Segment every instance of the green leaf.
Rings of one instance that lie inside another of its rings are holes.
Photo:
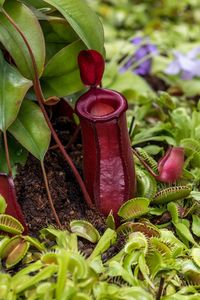
[[[174,223],[178,223],[179,221],[179,214],[178,207],[174,202],[170,202],[169,204],[168,202],[167,209],[171,215],[172,221]]]
[[[9,134],[7,134],[8,145],[9,151],[10,159],[13,175],[14,177],[17,171],[17,164],[19,164],[22,166],[24,166],[26,162],[28,155],[28,151],[19,144],[14,138],[14,137]],[[0,137],[0,172],[4,173],[8,173],[8,168],[6,160],[5,147],[4,148],[3,138]]]
[[[79,38],[68,22],[63,18],[54,17],[52,16],[48,16],[48,19],[44,18],[43,18],[40,22],[43,32],[45,38],[46,52],[46,63],[58,52],[63,48],[72,43],[78,40]]]
[[[2,53],[0,53],[0,110],[0,130],[5,131],[13,122],[16,118],[21,104],[24,97],[27,91],[32,84],[29,80],[25,79],[16,69],[8,64],[4,59]]]
[[[118,212],[118,215],[125,220],[128,220],[133,218],[137,218],[148,213],[150,200],[146,198],[141,197],[137,197],[127,201],[121,206]]]
[[[5,11],[7,12],[20,28],[27,40],[30,45],[34,55],[36,62],[39,75],[41,75],[43,70],[45,59],[45,46],[43,34],[41,28],[37,19],[30,9],[23,4],[17,1],[11,0],[7,0],[4,6]],[[34,77],[33,65],[31,60],[30,55],[24,42],[21,36],[13,26],[1,12],[0,14],[0,41],[8,51],[13,58],[19,70],[25,77],[29,79],[33,79]]]
[[[76,235],[86,239],[93,243],[97,243],[100,238],[99,232],[97,230],[92,224],[84,220],[74,220],[70,222],[70,227],[72,232],[76,234]]]
[[[126,72],[122,74],[119,74],[115,80],[107,86],[110,89],[116,90],[122,93],[127,93],[128,100],[132,101],[130,100],[137,98],[141,95],[146,96],[153,96],[154,94],[153,90],[151,88],[145,80],[141,77],[129,71]],[[134,81],[134,86],[133,84]]]
[[[109,229],[115,230],[116,228],[115,220],[113,214],[112,209],[106,219],[106,224],[107,228],[111,228]]]
[[[5,211],[7,206],[6,202],[3,196],[0,194],[0,214],[4,214]]]
[[[196,215],[192,215],[192,231],[196,236],[200,237],[200,217]]]
[[[23,103],[18,116],[16,120],[13,124],[9,129],[9,131],[22,145],[38,159],[42,161],[49,146],[51,134],[43,115],[39,107],[34,103],[30,101],[26,100]]]
[[[190,137],[191,133],[191,127],[192,129],[191,122],[191,118],[188,113],[188,111],[184,108],[180,107],[172,111],[171,116],[172,124],[174,124],[174,131],[173,131],[176,138],[177,143],[179,143],[182,139]]]
[[[40,9],[42,8],[47,9],[51,7],[46,4],[46,2],[45,4],[43,0],[24,0],[21,2],[23,2],[28,5],[31,6],[36,7],[34,8]]]
[[[175,226],[178,233],[181,236],[185,239],[193,244],[197,245],[197,244],[194,239],[190,231],[185,224],[181,223],[174,223],[174,227]]]
[[[177,84],[182,90],[185,95],[185,96],[190,97],[194,96],[195,95],[199,95],[200,93],[199,79],[195,78],[191,80],[177,80]]]
[[[0,0],[0,6],[1,8],[4,4],[5,0]]]
[[[55,95],[59,97],[65,96],[73,93],[78,91],[84,87],[80,79],[79,71],[78,67],[77,60],[78,55],[81,50],[86,49],[82,41],[79,40],[65,47],[61,50],[54,56],[50,60],[47,64],[44,71],[41,83],[46,97],[49,97]]]
[[[70,25],[64,18],[61,18],[50,16],[49,15],[47,20],[45,19],[40,21],[41,23],[42,29],[44,33],[45,38],[45,42],[49,45],[48,46],[52,43],[62,43],[69,44],[79,39],[78,35],[75,32]]]
[[[104,52],[103,44],[104,42],[104,37],[102,24],[97,16],[88,5],[86,1],[80,0],[44,0],[48,3],[56,8],[66,19],[81,39],[89,49],[94,49],[98,51],[103,54]]]
[[[191,252],[191,257],[192,255],[193,260],[199,268],[200,266],[200,248],[193,248]]]
[[[24,232],[24,227],[22,225],[18,220],[11,216],[6,214],[0,214],[0,230],[6,232],[10,233],[11,234],[22,234],[23,230]]]
[[[98,243],[94,249],[92,253],[88,259],[89,261],[93,260],[93,259],[107,250],[111,245],[115,243],[117,237],[117,233],[113,230],[109,228],[104,232],[104,234],[103,235],[98,242]]]
[[[149,269],[145,260],[144,253],[141,253],[140,257],[139,255],[138,265],[141,272],[144,278],[151,288],[152,286],[153,290],[155,287],[154,285],[149,278],[150,273]]]

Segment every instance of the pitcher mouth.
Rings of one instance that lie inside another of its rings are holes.
[[[128,105],[126,99],[122,95],[115,91],[101,88],[92,87],[89,91],[80,97],[76,105],[75,109],[78,116],[86,119],[93,122],[102,122],[111,120],[119,117],[123,113],[127,110]]]

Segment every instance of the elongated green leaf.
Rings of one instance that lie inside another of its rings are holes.
[[[0,214],[4,214],[7,206],[6,202],[3,196],[0,194]]]
[[[110,246],[111,245],[115,243],[117,236],[116,232],[113,230],[109,228],[104,232],[104,233],[100,240],[99,239],[98,243],[94,249],[92,253],[88,259],[90,261],[92,260],[99,255],[107,250]]]
[[[61,76],[70,72],[77,68],[78,68],[77,59],[77,57],[79,53],[82,49],[85,49],[84,45],[82,41],[79,40],[65,47],[54,56],[48,63],[45,68],[43,75],[43,77],[56,77]]]
[[[103,29],[101,22],[97,16],[87,4],[85,0],[46,0],[44,1],[55,7],[66,19],[72,27],[88,48],[95,49],[103,54],[104,50],[103,45],[104,40]]]
[[[195,235],[199,237],[200,237],[200,217],[196,215],[192,215],[192,230]]]
[[[48,127],[41,111],[39,107],[34,103],[30,101],[26,100],[23,103],[18,116],[16,120],[10,128],[8,129],[17,140],[30,152],[39,160],[43,160],[46,152],[49,146],[50,140],[50,131]]]
[[[17,142],[14,138],[14,137],[9,134],[7,136],[8,144],[10,159],[13,175],[14,176],[16,175],[17,169],[17,164],[19,164],[23,166],[25,165],[28,155],[28,151]],[[3,139],[4,138],[0,137],[0,173],[8,173],[8,167],[6,161],[5,147],[4,146]]]
[[[35,57],[37,66],[38,72],[41,76],[43,69],[45,58],[45,47],[43,34],[41,28],[37,19],[33,13],[23,4],[17,1],[13,0],[6,0],[4,7],[5,11],[9,14],[19,27],[24,34],[30,45]],[[8,51],[13,58],[18,68],[23,75],[24,76],[29,79],[33,79],[34,77],[33,66],[31,60],[30,55],[24,42],[20,35],[13,26],[6,18],[1,12],[0,15],[0,40],[4,46]]]
[[[22,2],[26,4],[34,7],[39,9],[44,8],[48,9],[50,7],[42,0],[22,0]]]
[[[196,245],[197,244],[194,239],[190,231],[185,224],[181,223],[174,223],[174,225],[176,228],[179,234],[188,241],[191,242],[191,243]]]
[[[63,18],[48,16],[48,19],[45,14],[45,16],[41,21],[41,16],[40,18],[40,22],[43,32],[45,38],[46,50],[46,63],[58,52],[63,48],[79,39],[78,35],[75,32],[68,22]]]
[[[42,81],[42,86],[46,97],[55,95],[59,97],[65,96],[71,94],[80,90],[83,86],[80,77],[77,62],[77,57],[80,51],[85,48],[84,43],[80,40],[79,40],[65,47],[54,56],[50,60],[46,66],[43,74]]]
[[[5,1],[6,0],[0,0],[0,7],[2,7]]]
[[[5,131],[12,123],[16,119],[20,106],[25,95],[28,90],[32,84],[29,80],[25,79],[16,69],[8,64],[4,59],[2,53],[0,53],[0,130]]]
[[[42,29],[44,33],[46,43],[48,43],[48,47],[50,43],[65,43],[65,45],[73,42],[79,39],[78,35],[75,32],[68,22],[63,18],[48,16],[48,18],[40,21]]]
[[[72,71],[69,76],[64,75],[62,76],[49,78],[45,78],[45,80],[41,80],[41,83],[44,94],[46,98],[53,96],[62,97],[75,93],[82,89],[83,87],[82,83],[80,82],[79,75],[79,70],[75,69],[77,70]]]

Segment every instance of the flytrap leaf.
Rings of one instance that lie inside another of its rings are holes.
[[[107,228],[109,228],[113,230],[115,230],[116,226],[115,221],[112,210],[111,211],[107,217],[106,220],[106,224]]]
[[[23,239],[29,243],[30,245],[31,246],[37,249],[42,252],[43,251],[45,251],[45,247],[41,242],[40,244],[39,240],[33,237],[26,235],[28,236],[23,236]]]
[[[137,232],[137,231],[142,233],[146,235],[144,236],[150,237],[154,237],[152,236],[159,237],[160,235],[159,231],[156,226],[149,222],[144,223],[140,222],[125,222],[117,228],[117,234],[122,234],[126,235],[131,233],[132,232]]]
[[[1,258],[4,259],[5,259],[6,265],[6,266],[8,269],[13,267],[14,266],[20,261],[23,259],[27,252],[29,247],[29,243],[23,240],[20,236],[16,236],[9,240],[7,242],[4,246],[1,252]]]
[[[38,105],[28,100],[25,100],[22,105],[19,113],[17,118],[10,128],[9,126],[9,131],[19,142],[21,144],[31,153],[38,159],[42,161],[49,146],[51,134],[47,124],[41,111]]]
[[[200,142],[197,140],[191,138],[188,138],[181,140],[181,146],[184,147],[187,157],[188,155],[188,160],[193,162],[193,164],[195,167],[200,166]]]
[[[38,74],[41,75],[43,70],[45,59],[45,46],[43,34],[40,26],[38,21],[36,17],[30,9],[19,1],[11,0],[6,0],[4,7],[5,10],[12,18],[20,28],[29,43],[35,58],[37,67]],[[26,78],[30,79],[34,79],[34,71],[33,66],[30,55],[24,42],[21,36],[10,22],[6,18],[3,13],[0,13],[0,40],[1,42],[10,54],[14,60],[19,70]]]
[[[192,248],[191,253],[192,258],[195,263],[199,268],[200,266],[200,248]]]
[[[96,229],[92,224],[86,221],[82,220],[73,220],[75,221],[71,221],[70,224],[71,231],[77,235],[86,239],[93,243],[97,243],[100,238],[99,232]]]
[[[0,214],[0,230],[4,231],[4,232],[12,234],[21,234],[24,230],[24,228],[20,222],[16,219],[9,215],[4,214]]]
[[[14,228],[23,228],[18,230],[21,232],[25,229],[26,232],[27,230],[27,226],[23,214],[19,205],[17,201],[16,196],[13,179],[5,174],[0,173],[0,193],[4,198],[5,199],[7,204],[6,213],[17,219],[15,223],[19,221],[20,222],[19,224],[21,225],[14,225]],[[12,230],[12,222],[10,223],[9,224],[10,220],[8,223],[8,227],[7,231],[8,232],[13,233],[9,231],[8,230]],[[6,220],[3,221],[6,222]],[[6,223],[3,224],[6,225]],[[14,220],[13,223],[15,220],[14,218]],[[4,231],[6,228],[5,226],[5,228]]]
[[[104,52],[103,44],[104,42],[104,37],[102,24],[97,16],[88,5],[86,1],[80,0],[45,0],[44,2],[48,3],[57,9],[66,19],[80,38],[85,44],[89,49],[94,49],[98,51],[103,54]]]
[[[129,253],[130,254],[135,250],[143,249],[146,254],[148,247],[148,240],[144,233],[138,232],[134,232],[129,235],[129,237],[128,241],[125,245],[124,249],[125,253]]]
[[[81,50],[85,49],[85,44],[80,40],[78,40],[65,47],[64,47],[51,58],[48,62],[44,70],[43,77],[42,75],[41,82],[42,86],[45,96],[48,97],[55,95],[61,97],[71,94],[80,90],[84,87],[80,79],[80,77],[77,60],[78,55]]]
[[[193,244],[198,246],[198,245],[194,239],[190,231],[187,226],[183,223],[179,222],[181,223],[174,223],[174,225],[176,229],[177,233],[180,237],[181,240],[182,238],[184,243],[184,240],[188,241]]]
[[[154,177],[150,175],[147,171],[137,168],[136,170],[137,178],[137,193],[142,197],[149,198],[147,199],[152,199],[155,195],[157,191],[157,183]]]
[[[186,197],[188,197],[191,191],[191,187],[187,186],[173,186],[175,187],[171,187],[161,190],[155,194],[155,195],[152,202],[154,204],[164,204],[172,201],[176,201],[182,199],[183,199]]]
[[[109,228],[104,232],[104,233],[98,242],[98,243],[92,253],[88,259],[91,261],[92,260],[99,255],[106,251],[110,246],[116,242],[117,236],[116,232],[113,230]]]
[[[192,231],[196,236],[200,237],[200,217],[196,215],[192,215]]]
[[[158,171],[158,166],[156,161],[142,148],[136,148],[136,149],[140,156],[151,168],[155,173]]]
[[[148,213],[150,200],[146,198],[138,197],[139,198],[134,198],[124,203],[121,207],[118,212],[118,215],[125,220],[134,219],[132,218],[137,218],[147,213]]]
[[[174,223],[178,223],[179,221],[179,212],[178,207],[175,203],[171,202],[169,204],[168,202],[167,209],[171,215],[172,221]]]
[[[1,52],[0,53],[0,88],[1,92],[0,97],[0,130],[6,131],[9,126],[13,123],[16,118],[20,108],[23,99],[26,93],[32,84],[29,80],[25,79],[17,70],[6,62]]]
[[[199,286],[200,284],[200,268],[191,260],[185,260],[187,261],[183,262],[183,266],[182,271],[184,275],[190,284]]]
[[[0,214],[6,213],[5,212],[7,205],[4,197],[0,194]]]

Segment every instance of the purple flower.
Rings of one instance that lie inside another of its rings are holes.
[[[146,75],[150,73],[152,62],[152,56],[156,54],[157,52],[157,47],[154,45],[150,43],[148,38],[136,37],[131,40],[131,41],[134,45],[138,46],[138,48],[135,52],[124,64],[120,69],[121,74],[129,69],[130,69],[135,73],[139,75]]]
[[[200,59],[198,59],[198,55],[200,54],[200,47],[196,47],[186,54],[184,54],[178,51],[173,52],[175,59],[170,63],[168,67],[165,71],[165,73],[171,75],[175,75],[180,74],[182,79],[185,80],[189,80],[196,76],[200,76]]]

